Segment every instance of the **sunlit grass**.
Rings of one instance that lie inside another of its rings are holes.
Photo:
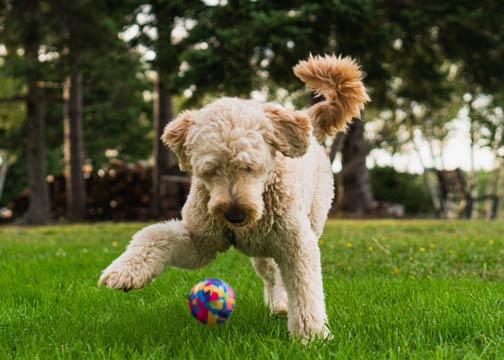
[[[285,317],[270,317],[262,301],[262,285],[245,256],[233,250],[221,255],[209,267],[193,272],[170,269],[144,290],[125,293],[98,288],[96,284],[100,271],[123,250],[131,235],[145,224],[100,224],[30,228],[0,227],[0,358],[101,358],[139,358],[152,359],[195,358],[201,359],[220,358],[236,359],[253,358],[418,358],[495,358],[504,356],[504,222],[378,221],[330,221],[320,244],[322,250],[325,287],[330,324],[334,337],[333,341],[315,343],[306,347],[288,339]],[[192,285],[203,277],[220,277],[232,285],[237,297],[237,306],[229,322],[218,328],[207,328],[193,320],[187,308],[187,295]]]

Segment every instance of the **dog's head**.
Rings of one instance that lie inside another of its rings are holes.
[[[188,111],[181,114],[166,127],[162,140],[178,155],[180,168],[187,171],[203,183],[209,194],[208,210],[211,215],[225,222],[231,227],[247,226],[256,223],[262,216],[264,209],[263,194],[268,183],[272,180],[275,168],[275,157],[278,151],[286,157],[299,157],[305,154],[309,145],[312,130],[309,118],[304,114],[258,103],[254,101],[231,98],[222,98],[197,111]]]

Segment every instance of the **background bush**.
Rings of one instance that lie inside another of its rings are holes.
[[[398,172],[393,167],[373,167],[370,171],[372,187],[376,201],[385,201],[404,205],[408,215],[429,215],[434,214],[434,209],[426,186],[422,175]]]

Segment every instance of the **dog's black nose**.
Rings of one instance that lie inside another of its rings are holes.
[[[244,222],[247,216],[245,212],[241,209],[237,207],[232,207],[226,212],[225,217],[229,222],[235,224],[239,224]]]

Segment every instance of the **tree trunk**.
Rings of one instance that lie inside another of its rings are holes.
[[[4,152],[0,151],[1,164],[0,165],[0,200],[2,199],[3,191],[6,177],[9,166],[9,161],[6,154]],[[6,155],[1,155],[4,154]]]
[[[50,210],[49,189],[47,181],[45,138],[44,109],[43,96],[42,89],[37,85],[40,79],[38,53],[40,42],[40,34],[36,23],[29,27],[24,39],[25,57],[31,66],[26,76],[27,86],[26,106],[27,110],[26,133],[26,144],[28,175],[28,182],[30,198],[29,208],[23,218],[23,223],[28,224],[36,224],[41,225],[49,223],[51,219],[50,214]],[[29,3],[26,9],[30,9],[37,6]]]
[[[23,222],[27,224],[46,224],[50,222],[50,213],[49,190],[46,178],[47,177],[45,139],[44,106],[41,100],[41,89],[37,86],[35,81],[28,82],[27,117],[27,143],[28,182],[29,186],[30,202],[28,210],[24,217]]]
[[[475,157],[475,149],[477,140],[476,139],[478,130],[476,121],[474,120],[473,105],[473,100],[469,104],[470,133],[470,161],[471,169],[469,175],[469,189],[471,196],[477,197],[477,177]]]
[[[83,221],[86,217],[86,194],[83,174],[84,156],[85,158],[84,147],[82,113],[82,75],[78,72],[74,72],[65,82],[63,98],[64,98],[64,147],[65,169],[66,184],[67,206],[67,219],[70,221]]]
[[[368,153],[368,149],[364,137],[364,123],[356,118],[351,125],[345,138],[342,153],[342,164],[343,168],[342,173],[343,198],[341,201],[341,210],[355,214],[364,214],[373,209],[374,200],[370,180],[369,172],[366,165],[366,158]]]
[[[169,174],[179,174],[177,159],[175,155],[164,145],[160,139],[166,126],[173,116],[172,96],[166,90],[161,74],[158,74],[158,80],[155,85],[154,102],[154,130],[153,149],[154,165],[152,174],[153,194],[153,199],[152,210],[155,217],[161,217],[161,188],[160,184],[161,180],[161,176]]]
[[[175,18],[183,16],[185,7],[182,3],[172,2],[173,3],[155,0],[151,2],[152,8],[152,12],[155,16],[157,24],[158,36],[155,46],[157,55],[155,64],[155,68],[157,72],[157,81],[155,85],[154,108],[154,141],[153,146],[154,166],[152,174],[153,194],[152,209],[154,216],[158,217],[162,216],[161,195],[161,177],[164,175],[180,175],[180,171],[178,167],[178,161],[176,155],[172,152],[161,142],[160,138],[167,124],[172,120],[173,116],[172,94],[175,92],[169,79],[172,74],[176,73],[178,66],[178,62],[174,60],[177,56],[177,52],[170,40],[171,34],[175,25]]]

